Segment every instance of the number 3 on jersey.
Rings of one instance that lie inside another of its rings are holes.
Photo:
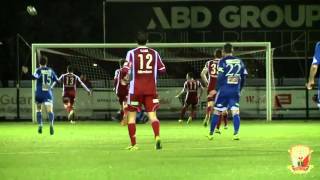
[[[151,63],[153,59],[153,56],[152,55],[148,53],[149,54],[138,54],[140,64],[140,68],[138,69],[143,70],[151,70],[152,68]]]
[[[215,63],[213,63],[209,66],[211,66],[211,70],[210,73],[211,77],[216,77],[218,73],[217,74],[218,70],[218,65]]]

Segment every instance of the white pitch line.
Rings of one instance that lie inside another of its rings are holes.
[[[36,152],[31,151],[29,152],[0,152],[0,155],[23,155],[27,154],[25,155],[32,154],[58,154],[58,152],[51,152],[47,151],[49,152],[43,151],[38,151],[40,152],[34,151]]]
[[[227,147],[204,147],[188,148],[183,150],[181,149],[176,148],[174,149],[168,148],[170,149],[166,148],[159,150],[161,151],[181,151],[196,150],[213,150],[228,149],[232,149],[236,147],[234,146],[229,146]],[[155,151],[155,149],[140,149],[140,148],[136,151]],[[125,151],[127,150],[125,149],[124,149]],[[127,151],[129,151],[128,149]]]

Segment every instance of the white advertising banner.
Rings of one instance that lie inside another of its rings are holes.
[[[120,106],[117,97],[111,89],[95,89],[90,97],[82,88],[78,88],[77,97],[75,107],[78,117],[81,118],[95,119],[97,114],[104,114],[109,115],[117,111]],[[274,92],[273,113],[274,117],[305,117],[306,111],[306,93],[304,89],[300,87],[282,87],[284,88],[279,88]],[[241,96],[240,106],[242,117],[259,118],[264,118],[265,114],[265,92],[263,88],[246,87]],[[182,105],[181,99],[175,98],[175,96],[182,88],[159,88],[160,107],[159,116],[164,115],[172,117],[178,115]],[[0,116],[8,119],[12,119],[16,118],[17,111],[16,88],[2,88],[0,91]],[[32,95],[31,88],[20,88],[20,117],[26,119],[31,119],[32,99]],[[62,91],[60,87],[59,88],[54,89],[54,110],[57,118],[65,117],[67,115],[64,109],[61,96]],[[316,104],[312,101],[312,96],[317,92],[312,90],[309,94],[310,117],[318,117],[319,112],[318,112]],[[199,104],[198,113],[197,117],[203,117],[206,107],[206,91],[204,91]]]

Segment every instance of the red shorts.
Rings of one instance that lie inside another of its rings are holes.
[[[141,110],[141,106],[143,103],[146,112],[152,112],[156,111],[159,107],[159,100],[157,95],[136,95],[130,94],[128,97],[128,110],[132,112],[136,111],[140,111]]]
[[[123,103],[127,101],[127,96],[129,95],[125,94],[117,94],[119,103],[122,107]]]
[[[187,98],[186,96],[185,105],[189,106],[187,105],[193,105],[194,106],[198,104],[198,97],[196,96],[188,96]]]
[[[214,101],[216,96],[216,94],[210,97],[207,97],[207,101],[209,102],[210,101]],[[209,91],[208,94],[209,96]]]
[[[72,106],[73,106],[75,99],[75,93],[73,92],[67,92],[69,93],[64,93],[63,98],[63,103],[66,104],[70,103],[71,105]]]
[[[212,90],[215,90],[215,84],[211,83],[209,83],[207,91],[208,96]],[[207,97],[207,101],[210,102],[208,101],[213,101],[214,100],[216,95],[215,95],[211,97]]]

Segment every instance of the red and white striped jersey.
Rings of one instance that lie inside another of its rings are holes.
[[[123,66],[127,70],[130,75],[130,79],[129,92],[130,94],[139,95],[153,95],[157,94],[157,81],[158,73],[164,73],[166,69],[163,63],[159,54],[156,50],[149,48],[145,46],[141,46],[127,52],[126,61],[128,62]]]
[[[123,68],[120,68],[115,71],[114,81],[114,85],[115,91],[117,95],[126,95],[128,94],[129,78],[128,74],[123,73]]]
[[[207,61],[204,68],[207,69],[208,84],[208,92],[215,89],[218,75],[218,67],[219,59],[214,59]]]
[[[186,97],[186,98],[193,97],[197,97],[198,95],[199,88],[203,88],[202,84],[197,80],[192,80],[194,79],[185,81],[183,89],[184,92],[187,92]]]
[[[87,87],[81,80],[78,76],[72,73],[64,73],[66,74],[62,74],[58,79],[61,83],[62,80],[63,86],[63,95],[66,92],[74,91],[75,93],[77,86],[77,82],[79,82],[84,89],[89,92],[91,91],[87,88]]]

